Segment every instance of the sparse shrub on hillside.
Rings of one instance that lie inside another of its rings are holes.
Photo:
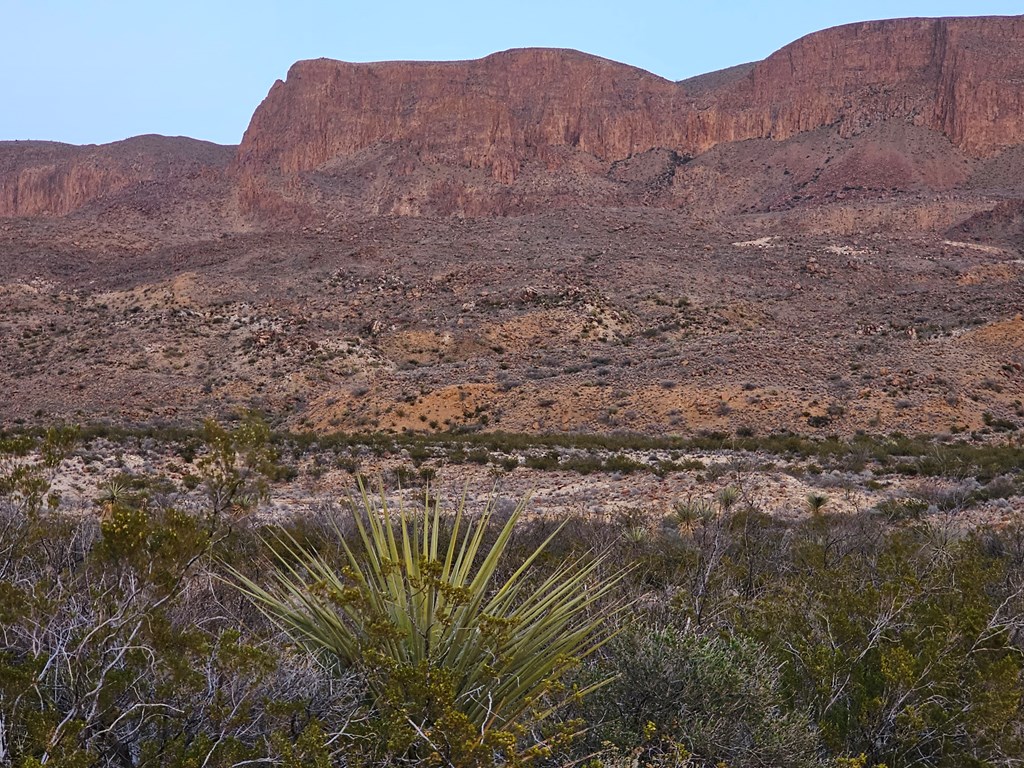
[[[820,494],[811,493],[806,498],[807,510],[813,515],[819,515],[828,502],[828,497]]]
[[[925,501],[920,499],[906,498],[899,498],[895,499],[888,499],[879,503],[876,507],[877,512],[891,522],[920,519],[927,511],[929,504]]]
[[[52,481],[61,463],[68,455],[80,437],[80,428],[70,426],[54,426],[37,435],[25,433],[6,435],[0,432],[0,502],[5,503],[27,516],[34,517],[45,508],[56,509],[60,502],[60,495],[52,489]]]
[[[294,471],[278,462],[278,453],[270,441],[270,429],[256,414],[249,414],[232,430],[210,420],[205,423],[202,434],[205,451],[197,460],[196,464],[210,503],[211,516],[218,518],[230,511],[244,511],[266,496],[269,482],[294,478]]]

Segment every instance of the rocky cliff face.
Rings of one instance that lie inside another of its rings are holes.
[[[296,63],[256,110],[229,172],[241,207],[257,217],[307,219],[329,212],[498,214],[581,205],[689,205],[723,197],[723,178],[755,195],[722,209],[748,210],[851,189],[947,191],[973,172],[967,165],[1024,143],[1024,18],[913,19],[853,24],[809,35],[758,63],[674,83],[632,67],[573,51],[544,49],[512,50],[469,62],[351,64],[323,59]],[[140,138],[101,147],[78,147],[32,142],[0,143],[0,216],[61,215],[145,183],[175,181],[204,174],[224,178],[231,150],[185,139]],[[714,148],[750,140],[793,141],[818,131],[864,144],[825,173],[826,155],[801,164],[807,153],[793,149],[774,154],[794,161],[764,178],[744,177],[747,168],[683,168],[689,160]],[[895,137],[913,129],[935,137],[937,144],[923,153],[877,139],[887,125]]]
[[[784,48],[755,67],[750,80],[736,89],[740,98],[749,97],[757,106],[752,109],[770,119],[771,136],[778,139],[820,126],[838,124],[848,136],[884,119],[907,121],[943,132],[956,146],[973,155],[987,155],[1024,142],[1024,87],[1024,17],[982,17],[955,19],[914,19],[854,24],[810,35]]]
[[[702,78],[676,84],[637,69],[567,50],[515,50],[468,62],[350,64],[322,59],[295,64],[285,81],[276,83],[254,116],[239,151],[238,164],[244,173],[301,174],[382,144],[399,146],[423,159],[487,169],[496,181],[512,183],[526,161],[557,162],[557,148],[571,148],[604,161],[619,160],[657,147],[693,155],[721,143],[757,138],[781,139],[826,126],[837,126],[842,135],[851,136],[878,122],[896,120],[941,131],[959,148],[973,155],[988,155],[1024,140],[1024,17],[965,19],[916,19],[852,24],[805,37],[755,65],[706,85]]]
[[[63,216],[99,199],[110,197],[150,182],[164,183],[206,177],[222,176],[230,163],[234,149],[185,138],[144,136],[99,146],[75,146],[50,142],[0,142],[0,217],[35,216]]]
[[[336,158],[355,153],[380,142],[397,143],[420,155],[490,170],[496,179],[511,183],[524,160],[547,160],[553,147],[571,147],[603,160],[614,160],[658,146],[683,144],[686,134],[676,118],[678,89],[674,84],[643,71],[573,51],[532,49],[503,52],[475,61],[443,63],[402,62],[356,65],[323,59],[296,63],[285,81],[276,83],[254,116],[239,151],[239,163],[244,169],[273,171],[290,174],[319,168]]]
[[[0,216],[63,215],[100,196],[120,191],[133,181],[135,175],[101,157],[91,156],[75,147],[41,142],[14,142],[0,145],[0,161],[2,168],[0,179]]]

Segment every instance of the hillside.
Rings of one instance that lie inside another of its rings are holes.
[[[1022,245],[1024,241],[1024,17],[872,21],[813,33],[759,62],[675,83],[626,65],[568,50],[518,49],[467,62],[351,64],[323,59],[296,63],[258,107],[238,148],[152,135],[89,148],[42,142],[0,142],[0,348],[4,422],[58,416],[79,420],[184,421],[256,406],[290,426],[335,429],[682,432],[790,430],[813,433],[1016,429],[1024,420]]]

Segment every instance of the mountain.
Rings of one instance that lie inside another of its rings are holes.
[[[231,164],[226,162],[228,149],[183,139],[143,137],[98,148],[34,142],[0,143],[0,216],[61,215],[138,185],[223,176],[253,217],[317,219],[340,207],[372,213],[489,215],[577,205],[635,205],[684,206],[719,189],[717,174],[695,159],[716,147],[767,138],[780,145],[827,128],[832,139],[864,146],[837,146],[843,156],[822,181],[821,163],[836,159],[831,149],[811,141],[812,157],[796,157],[803,150],[771,146],[782,176],[765,179],[752,168],[762,200],[739,194],[736,209],[764,209],[807,193],[849,189],[946,191],[971,182],[973,169],[1024,141],[1024,17],[912,19],[853,24],[808,35],[758,63],[674,83],[638,69],[570,50],[515,49],[473,61],[352,64],[324,59],[296,63],[257,109]],[[743,178],[748,168],[732,166],[730,173]]]
[[[814,33],[757,62],[678,82],[576,51],[535,49],[505,51],[474,61],[353,64],[323,59],[298,63],[269,90],[237,148],[153,135],[87,148],[40,142],[0,142],[0,347],[3,420],[58,414],[74,419],[187,420],[246,407],[264,408],[290,426],[330,429],[695,430],[902,431],[977,430],[1024,421],[1019,392],[1024,391],[1024,17],[869,21]]]
[[[99,146],[77,146],[52,142],[26,141],[0,142],[0,216],[63,216],[100,199],[115,197],[123,193],[149,185],[198,187],[191,194],[196,197],[202,196],[201,182],[215,183],[224,179],[233,157],[233,149],[186,138],[172,138],[150,135]]]
[[[704,186],[700,168],[687,174],[686,162],[720,145],[768,138],[778,142],[826,128],[842,140],[862,138],[875,144],[850,163],[839,185],[922,183],[925,188],[945,190],[963,181],[972,160],[992,157],[1024,142],[1024,17],[962,19],[915,19],[855,24],[809,35],[754,65],[674,84],[641,70],[572,51],[528,49],[508,51],[469,62],[350,64],[327,60],[298,62],[258,108],[239,148],[237,165],[249,200],[258,210],[262,199],[355,204],[380,212],[496,213],[566,204],[642,204],[652,199],[672,208]],[[924,135],[956,170],[920,168],[928,162],[903,146],[907,135]],[[776,196],[799,189],[803,167],[793,162],[793,180],[771,180]],[[614,166],[654,152],[627,172]],[[878,128],[891,128],[879,143]]]

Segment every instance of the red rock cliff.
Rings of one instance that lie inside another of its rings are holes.
[[[573,51],[542,49],[514,50],[464,62],[348,64],[324,59],[297,63],[257,109],[238,151],[191,140],[145,136],[96,148],[38,142],[0,142],[0,216],[62,215],[144,183],[178,181],[207,173],[220,179],[234,156],[234,182],[246,207],[270,215],[295,216],[320,205],[360,205],[371,211],[435,210],[441,212],[499,212],[552,204],[559,193],[566,205],[603,198],[608,205],[635,203],[628,190],[599,190],[592,182],[606,175],[607,164],[657,148],[694,156],[721,144],[750,139],[784,139],[829,125],[848,138],[887,120],[939,131],[962,151],[979,158],[1024,143],[1024,16],[1020,17],[913,19],[853,24],[809,35],[756,64],[675,83],[631,67]],[[535,174],[529,184],[514,184],[528,164],[539,174],[572,164],[559,185]],[[325,170],[338,174],[325,186],[306,185],[304,173]],[[458,169],[483,169],[485,173],[462,174]],[[436,173],[435,165],[457,170]]]
[[[668,135],[678,144],[685,138],[681,126],[677,128],[678,89],[673,83],[637,69],[573,51],[544,49],[506,51],[473,61],[438,63],[397,62],[357,65],[323,59],[296,63],[289,72],[287,82],[277,82],[255,114],[238,153],[241,166],[252,169],[270,168],[288,174],[317,168],[340,156],[351,154],[380,142],[401,142],[416,152],[474,167],[490,167],[498,178],[511,181],[521,161],[543,157],[547,147],[570,146],[603,159],[615,159],[665,143]]]
[[[193,177],[200,174],[223,174],[231,160],[234,149],[190,139],[155,136],[141,136],[129,140],[96,146],[76,146],[51,142],[0,142],[0,217],[64,215],[98,199],[115,195],[147,182]]]
[[[497,181],[512,182],[523,162],[547,157],[552,148],[571,147],[608,162],[659,146],[694,155],[719,143],[755,138],[783,138],[832,124],[848,136],[882,120],[907,121],[943,132],[958,148],[981,156],[1024,141],[1024,17],[914,19],[853,24],[806,36],[739,74],[704,88],[700,78],[675,84],[640,70],[573,51],[537,49],[507,51],[474,61],[439,63],[400,62],[351,64],[323,59],[296,63],[284,82],[277,82],[254,115],[240,147],[237,164],[245,175],[269,173],[291,175],[321,168],[376,144],[399,144],[426,159],[489,169]]]

